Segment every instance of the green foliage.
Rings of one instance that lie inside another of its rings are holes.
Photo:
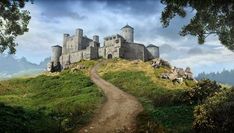
[[[23,35],[25,31],[26,33],[28,30],[28,28],[27,28],[29,21],[31,17],[29,15],[29,11],[24,10],[20,9],[23,8],[25,6],[25,2],[28,2],[28,0],[2,0],[0,3],[0,53],[2,53],[7,49],[9,49],[9,53],[11,54],[15,53],[17,44],[15,41],[15,40],[18,35]]]
[[[192,127],[193,115],[193,105],[191,106],[186,105],[179,102],[178,98],[182,91],[180,90],[169,90],[151,81],[150,77],[147,77],[144,72],[134,71],[119,71],[115,72],[110,72],[103,75],[104,78],[125,91],[137,97],[142,103],[144,107],[144,111],[138,117],[138,132],[149,132],[149,133],[169,131],[170,132],[182,132],[189,131]]]
[[[184,92],[181,97],[181,101],[186,102],[184,103],[194,104],[201,103],[205,100],[207,99],[205,98],[212,96],[217,92],[221,91],[221,85],[217,84],[216,81],[204,80],[200,80],[202,81],[199,81],[197,85],[195,87]]]
[[[189,24],[184,26],[181,31],[180,34],[181,36],[192,35],[197,37],[198,38],[198,42],[199,44],[203,44],[208,36],[212,34],[218,35],[220,42],[229,49],[233,51],[234,51],[234,16],[234,1],[232,0],[224,0],[226,1],[218,0],[207,0],[203,1],[199,0],[161,0],[161,4],[162,3],[167,6],[163,10],[161,17],[161,21],[163,25],[163,27],[167,27],[169,24],[171,19],[172,19],[176,16],[185,17],[186,15],[186,9],[189,7],[193,9],[191,10],[195,10],[195,16],[191,19]]]
[[[25,133],[30,132],[59,132],[59,127],[57,126],[60,124],[51,117],[49,117],[44,113],[39,110],[28,110],[24,109],[21,107],[12,106],[8,106],[2,103],[0,103],[0,132],[4,133],[5,132]]]
[[[193,124],[193,126],[196,132],[216,133],[223,133],[221,132],[229,133],[233,132],[234,122],[234,91],[233,89],[229,89],[227,90],[223,90],[222,92],[216,93],[213,97],[209,97],[204,103],[196,107],[194,113],[195,120]]]
[[[193,110],[194,106],[178,105],[172,105],[170,106],[163,106],[155,108],[153,112],[151,113],[153,114],[152,116],[154,120],[160,122],[167,130],[168,128],[168,132],[174,132],[172,133],[178,132],[178,133],[182,132],[186,132],[192,129],[192,124],[191,124],[193,121]]]
[[[1,115],[0,116],[0,129],[3,129],[4,120],[8,118],[8,123],[14,123],[14,125],[8,124],[4,124],[4,130],[11,132],[14,132],[15,127],[19,127],[19,131],[32,132],[61,132],[68,131],[72,129],[76,126],[80,127],[81,126],[88,122],[96,108],[100,105],[103,95],[91,81],[83,72],[79,71],[75,72],[65,71],[60,74],[56,76],[51,76],[41,75],[37,77],[28,79],[13,79],[8,81],[4,81],[0,82],[0,102],[6,104],[0,108]],[[23,122],[25,126],[20,126]],[[16,115],[8,115],[10,114],[14,114]],[[19,112],[15,114],[14,112]]]

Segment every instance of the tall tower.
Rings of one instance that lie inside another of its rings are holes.
[[[62,47],[58,45],[54,45],[56,46],[52,46],[52,49],[51,62],[53,62],[55,66],[56,65],[59,63],[59,59],[62,54]]]
[[[134,28],[130,26],[127,24],[127,25],[121,28],[122,33],[121,34],[126,41],[132,43],[134,42]]]

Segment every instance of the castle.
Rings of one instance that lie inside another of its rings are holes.
[[[83,35],[83,29],[76,29],[75,35],[71,36],[68,34],[64,34],[63,39],[63,45],[62,47],[58,45],[52,46],[52,50],[51,61],[48,65],[48,71],[58,71],[66,68],[69,64],[77,62],[81,60],[90,60],[100,58],[100,57],[108,59],[115,58],[122,58],[130,60],[134,60],[139,59],[145,61],[147,61],[155,58],[159,58],[159,47],[155,46],[156,45],[151,44],[146,47],[142,44],[134,43],[134,28],[126,24],[121,30],[121,34],[117,34],[110,36],[104,37],[103,47],[100,47],[99,36],[94,34],[93,39],[91,39]]]

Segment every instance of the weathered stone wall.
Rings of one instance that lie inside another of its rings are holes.
[[[154,59],[155,58],[150,51],[146,48],[145,49],[145,61]]]
[[[67,64],[70,64],[70,54],[62,54],[64,55],[60,56],[60,63],[63,67]]]
[[[76,34],[72,36],[71,36],[68,34],[64,34],[63,47],[63,54],[66,54],[79,51],[80,50],[86,49],[89,45],[89,43],[93,41],[93,40],[83,36],[83,30],[81,29],[77,29],[76,32]]]
[[[82,37],[81,45],[80,43],[79,45],[81,46],[79,50],[81,50],[86,49],[93,40],[86,37]]]
[[[123,45],[124,46],[123,50],[124,56],[123,58],[131,60],[142,59],[140,60],[145,60],[145,46],[141,44],[133,43],[125,43],[127,44]]]
[[[99,57],[103,57],[102,58],[106,57],[106,52],[105,47],[99,47],[98,52]]]
[[[98,45],[96,42],[92,42],[90,45],[90,46],[83,50],[80,50],[76,52],[65,54],[64,54],[60,57],[60,61],[63,67],[67,65],[65,64],[68,64],[78,62],[83,59],[85,60],[96,59],[98,58],[98,49],[97,45]]]
[[[154,58],[159,58],[159,48],[155,46],[156,47],[147,47],[147,49],[151,54]]]
[[[73,35],[74,36],[69,36],[65,37],[63,48],[67,49],[66,50],[66,53],[69,53],[77,51],[79,48],[78,42],[82,39],[77,36]]]
[[[154,48],[146,48],[143,44],[133,43],[134,41],[134,28],[128,25],[127,25],[121,29],[122,31],[122,36],[118,34],[110,36],[104,38],[104,46],[100,49],[99,36],[95,35],[93,36],[93,40],[85,36],[83,36],[83,30],[81,29],[76,29],[76,31],[75,35],[71,36],[68,34],[64,34],[62,53],[60,57],[60,62],[63,67],[64,68],[70,64],[73,63],[78,62],[83,59],[85,60],[96,59],[100,57],[107,58],[122,58],[126,59],[133,60],[139,59],[145,61],[155,58],[156,56],[159,57],[159,51],[158,47]],[[52,56],[53,60],[57,61],[59,56],[56,55],[56,58]],[[58,53],[60,52],[55,52]]]
[[[100,44],[97,42],[91,42],[90,45],[90,59],[95,59],[99,58],[99,53],[98,55],[99,50],[100,49],[98,49]]]
[[[120,49],[122,46],[124,42],[123,36],[122,38],[121,36],[117,34],[117,35],[110,36],[105,38],[104,43],[104,50],[105,48],[103,56],[105,58],[117,58],[121,57],[121,53]]]

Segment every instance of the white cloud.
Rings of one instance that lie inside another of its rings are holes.
[[[96,34],[100,36],[100,40],[107,35],[115,34],[120,32],[120,28],[127,23],[135,28],[135,38],[136,42],[147,44],[152,43],[158,45],[167,44],[174,47],[174,51],[162,54],[162,57],[171,61],[173,65],[184,67],[188,66],[192,67],[195,73],[206,71],[205,72],[222,70],[224,68],[234,68],[234,64],[233,60],[234,54],[223,47],[217,39],[217,37],[211,36],[203,46],[198,46],[196,37],[186,36],[188,37],[182,37],[178,35],[178,33],[182,25],[188,21],[190,17],[185,19],[175,18],[167,29],[163,29],[160,22],[160,18],[161,12],[149,13],[149,10],[146,15],[138,14],[135,15],[132,8],[111,8],[106,5],[111,3],[99,2],[93,2],[87,7],[83,5],[80,1],[68,3],[70,11],[84,17],[86,19],[67,17],[59,17],[59,13],[56,17],[49,18],[48,16],[43,15],[45,9],[36,4],[28,4],[26,8],[31,12],[32,18],[29,25],[29,32],[17,38],[19,45],[17,48],[17,56],[20,57],[24,56],[31,61],[37,63],[50,55],[50,47],[53,45],[61,44],[63,33],[74,34],[76,28],[84,28],[84,34],[91,38]],[[198,48],[205,52],[203,54],[189,55],[186,53],[192,48]],[[161,5],[159,9],[163,10]]]

